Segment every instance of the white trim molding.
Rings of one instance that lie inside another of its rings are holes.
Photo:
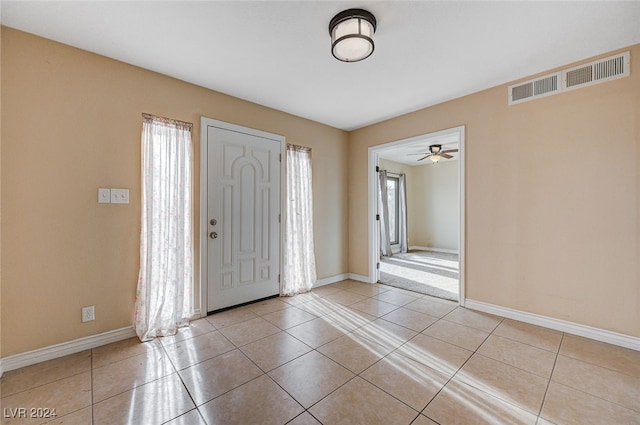
[[[467,299],[466,304],[467,308],[504,317],[511,319],[560,331],[631,349],[640,351],[640,338],[576,323],[550,317],[522,311],[473,300]]]
[[[341,274],[319,279],[318,278],[313,286],[313,288],[315,288],[335,283],[349,279],[349,274],[347,273],[343,273]]]
[[[9,371],[23,367],[28,366],[67,355],[76,353],[136,336],[133,326],[123,328],[114,330],[69,341],[30,351],[13,355],[0,359],[2,366],[2,371]]]
[[[375,218],[377,213],[377,179],[376,166],[378,166],[380,154],[397,147],[428,142],[435,142],[443,137],[457,133],[459,142],[458,149],[458,185],[459,207],[458,221],[459,231],[459,299],[458,304],[464,308],[466,299],[465,291],[466,265],[465,251],[466,247],[465,239],[466,235],[466,215],[465,198],[466,194],[465,161],[465,125],[387,143],[368,147],[368,220],[368,236],[369,240],[368,253],[368,269],[369,277],[362,276],[350,278],[370,283],[377,282],[379,278],[379,270],[377,266],[379,259],[379,248],[380,240],[378,223]]]
[[[377,281],[372,281],[372,279],[368,276],[361,275],[353,273],[349,273],[348,276],[349,279],[361,282],[368,283],[377,283]]]
[[[429,251],[442,253],[453,254],[459,255],[459,250],[455,250],[449,249],[430,247],[416,246],[410,246],[409,249],[412,250],[416,250]]]

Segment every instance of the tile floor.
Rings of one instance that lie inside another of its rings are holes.
[[[416,424],[640,424],[640,352],[457,307],[454,303],[386,286],[344,281],[296,297],[273,299],[199,319],[174,336],[143,344],[131,339],[5,373],[1,382],[2,424],[43,424],[42,419],[7,418],[15,408],[56,408],[57,417],[50,424],[200,425],[205,424]]]

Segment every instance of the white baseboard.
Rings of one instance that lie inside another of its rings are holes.
[[[366,283],[373,283],[368,276],[361,275],[353,273],[349,273],[349,279],[358,281]]]
[[[443,253],[454,254],[459,254],[459,250],[455,250],[440,248],[431,247],[415,246],[410,246],[409,249],[412,250],[417,250],[430,251]]]
[[[314,288],[338,282],[349,279],[358,281],[366,283],[371,283],[371,282],[368,276],[361,275],[352,273],[345,273],[321,279],[318,279],[314,285]]]
[[[327,277],[328,278],[317,279],[316,282],[313,286],[314,288],[322,286],[327,285],[349,279],[349,274],[347,273],[343,273],[338,275]]]
[[[464,307],[504,317],[568,333],[635,350],[640,351],[640,338],[575,323],[563,320],[517,310],[482,302],[466,299]]]
[[[13,355],[0,359],[3,371],[8,371],[31,365],[45,361],[80,352],[89,349],[130,338],[136,336],[135,329],[131,326],[123,328],[62,343],[57,344],[26,352]]]

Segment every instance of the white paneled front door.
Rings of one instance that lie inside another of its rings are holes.
[[[213,311],[278,294],[280,269],[281,150],[283,137],[231,125],[203,125],[203,131],[207,131],[207,305],[207,311]]]

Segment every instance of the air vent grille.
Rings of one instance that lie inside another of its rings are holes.
[[[563,79],[565,88],[569,89],[591,85],[624,77],[629,76],[629,66],[630,56],[629,52],[620,54],[563,71],[564,77]]]
[[[558,90],[558,75],[552,75],[552,76],[540,79],[534,81],[534,95],[540,95],[550,93]]]
[[[509,104],[513,104],[532,99],[548,95],[553,94],[559,90],[560,73],[556,73],[515,85],[509,87]]]
[[[513,87],[511,93],[512,101],[517,101],[525,99],[533,96],[533,82],[528,83]]]
[[[623,53],[576,67],[564,70],[560,72],[524,82],[517,85],[509,86],[509,105],[510,105],[561,92],[561,91],[584,87],[628,76],[630,72],[630,52]]]
[[[569,71],[567,71],[565,75],[565,83],[566,87],[572,87],[583,84],[588,83],[593,81],[593,66],[588,66]]]

